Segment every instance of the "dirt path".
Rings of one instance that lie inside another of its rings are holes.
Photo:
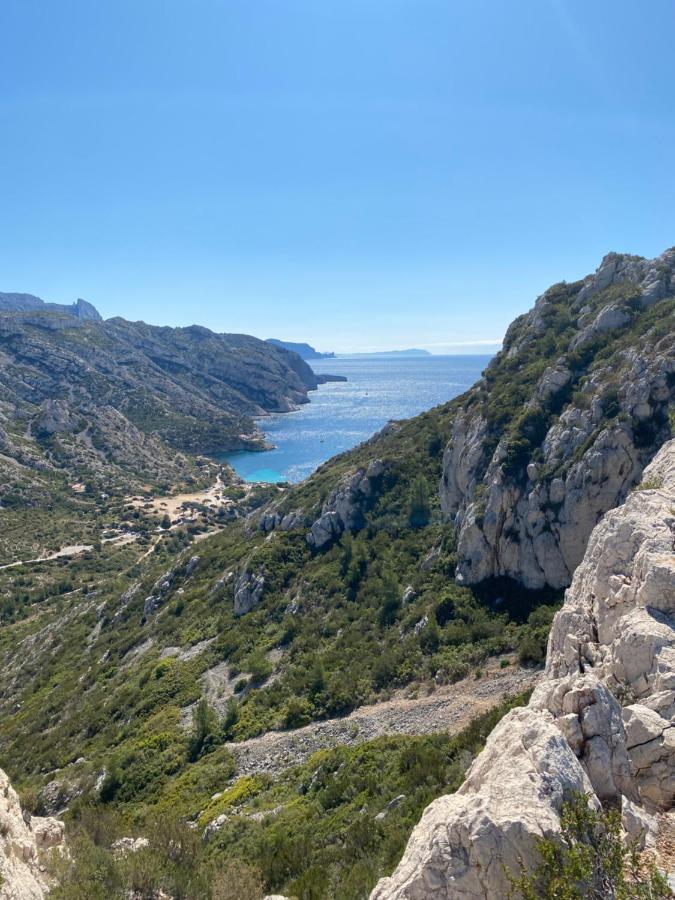
[[[503,670],[492,664],[480,680],[469,679],[439,688],[432,694],[413,699],[402,696],[370,706],[361,707],[346,717],[314,723],[292,731],[268,733],[246,741],[227,745],[237,761],[239,775],[263,773],[271,774],[301,763],[318,750],[346,744],[358,744],[383,735],[400,734],[420,735],[446,731],[456,733],[469,724],[472,719],[492,708],[508,696],[517,694],[533,686],[539,674],[533,670],[510,667]]]
[[[52,561],[60,558],[76,556],[93,549],[93,545],[87,545],[80,544],[63,547],[59,550],[47,555],[33,559],[16,561],[6,564],[0,565],[0,570],[2,570],[24,565]]]

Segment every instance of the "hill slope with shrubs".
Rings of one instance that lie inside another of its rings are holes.
[[[672,431],[675,302],[670,283],[674,250],[654,262],[611,255],[588,280],[551,287],[509,330],[504,348],[469,392],[408,422],[392,423],[366,443],[325,463],[303,484],[277,493],[272,502],[199,541],[188,529],[172,529],[143,557],[122,548],[111,565],[105,546],[74,562],[0,572],[0,592],[22,591],[22,610],[10,609],[0,637],[0,748],[3,764],[37,812],[71,808],[72,814],[137,816],[138,827],[165,795],[178,816],[192,817],[201,831],[223,809],[206,798],[220,793],[235,808],[259,793],[274,809],[275,791],[238,777],[227,743],[336,716],[409,685],[428,688],[479,672],[491,655],[532,666],[543,660],[550,623],[586,527],[640,481],[642,468]],[[351,894],[331,882],[313,894],[310,886],[326,852],[306,837],[289,851],[287,873],[268,868],[281,838],[271,824],[251,835],[236,817],[215,840],[221,853],[250,858],[268,890],[302,884],[301,896],[363,896],[364,885],[391,868],[405,840],[387,837],[388,815],[365,858]],[[348,817],[325,838],[344,847],[355,823]],[[59,589],[67,566],[68,590]],[[440,778],[428,790],[441,792]]]

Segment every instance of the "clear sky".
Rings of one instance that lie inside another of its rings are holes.
[[[300,340],[337,351],[422,346],[436,351],[484,348],[503,335],[507,323],[552,282],[584,276],[609,249],[654,256],[675,242],[675,4],[668,0],[271,0],[3,0],[0,4],[0,290],[30,292],[62,303],[84,296],[104,313],[161,324],[203,324],[215,329]]]

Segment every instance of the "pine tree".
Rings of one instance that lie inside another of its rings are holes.
[[[418,475],[413,482],[410,490],[408,510],[408,519],[409,523],[412,528],[418,528],[426,526],[430,522],[431,512],[428,485],[426,479],[422,475]]]

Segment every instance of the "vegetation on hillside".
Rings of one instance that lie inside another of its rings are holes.
[[[560,836],[541,838],[538,842],[539,862],[533,872],[523,869],[518,876],[512,879],[513,897],[525,900],[605,900],[610,897],[619,900],[659,900],[672,897],[667,881],[650,858],[642,858],[636,845],[625,843],[619,811],[614,809],[594,811],[589,805],[587,797],[577,794],[562,805]]]
[[[314,754],[307,763],[273,778],[266,776],[240,778],[225,790],[223,784],[234,763],[221,752],[207,754],[181,778],[158,788],[143,802],[77,802],[71,807],[70,828],[73,839],[71,858],[57,865],[61,885],[53,895],[56,900],[93,900],[123,897],[131,890],[150,892],[161,889],[182,900],[258,900],[266,892],[277,892],[304,900],[359,900],[367,895],[379,877],[392,871],[401,855],[410,832],[425,806],[434,798],[457,789],[470,762],[498,720],[515,705],[526,702],[526,694],[504,704],[477,719],[455,738],[442,734],[426,737],[386,737],[354,747],[339,747]],[[148,847],[121,858],[111,848],[119,837],[142,836],[149,841]],[[221,824],[202,841],[201,830],[217,813]]]

